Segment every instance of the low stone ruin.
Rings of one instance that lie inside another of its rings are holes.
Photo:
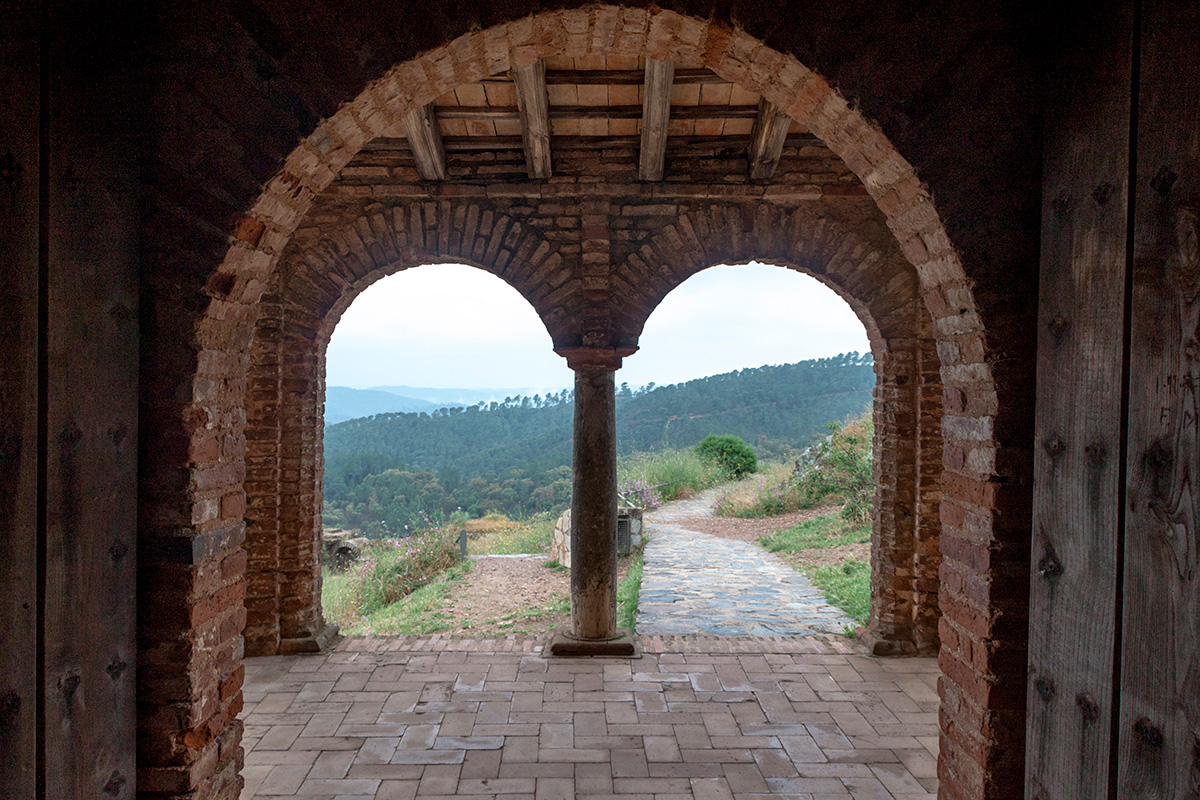
[[[567,509],[560,516],[555,525],[551,543],[549,556],[551,560],[569,568],[571,564],[570,539],[571,519],[571,510]],[[635,548],[641,545],[643,528],[643,510],[635,507],[618,507],[618,525],[627,520],[630,534],[630,547]]]

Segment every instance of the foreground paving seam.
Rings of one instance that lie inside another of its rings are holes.
[[[843,637],[817,636],[795,639],[754,637],[644,636],[642,657],[568,660],[542,657],[540,641],[532,638],[372,637],[344,640],[327,654],[246,659],[244,800],[293,797],[321,800],[393,800],[431,797],[560,798],[595,796],[746,799],[778,795],[809,800],[864,798],[931,800],[936,796],[937,668],[935,659],[878,659]]]
[[[639,634],[677,634],[698,633],[725,636],[810,636],[817,633],[836,634],[857,626],[842,610],[830,604],[807,577],[756,544],[722,538],[690,530],[679,524],[679,519],[710,514],[718,490],[709,490],[689,500],[670,502],[645,516],[645,525],[650,537],[644,551],[644,564],[636,624]]]

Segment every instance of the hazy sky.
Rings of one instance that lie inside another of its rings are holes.
[[[473,267],[455,265],[432,265],[404,271],[379,281],[353,302],[335,329],[328,349],[327,384],[363,388],[380,385],[471,388],[535,387],[548,390],[571,386],[574,380],[563,359],[552,352],[550,339],[532,307],[502,280]],[[690,278],[668,295],[648,320],[637,353],[626,359],[616,381],[638,386],[651,382],[667,384],[748,367],[785,363],[869,348],[863,326],[845,302],[816,280],[789,270],[754,263],[742,266],[716,266]]]

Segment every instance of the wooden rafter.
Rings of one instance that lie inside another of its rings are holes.
[[[637,119],[643,117],[645,106],[621,105],[608,106],[554,106],[549,111],[549,119]],[[671,106],[669,116],[676,119],[754,119],[758,113],[758,106],[695,105],[697,106]],[[513,106],[443,106],[438,108],[438,118],[449,120],[491,120],[520,118],[520,109]]]
[[[523,148],[523,141],[521,136],[443,136],[443,143],[446,153],[497,150],[518,150]],[[585,148],[597,150],[637,147],[640,143],[640,136],[599,134],[589,135],[555,136],[554,143],[556,150]],[[717,144],[728,147],[749,148],[750,135],[726,135],[712,136],[696,135],[671,137],[670,149],[692,146],[710,147]],[[363,153],[398,151],[409,152],[411,148],[407,139],[380,137],[365,144],[362,149]],[[811,134],[788,134],[785,146],[803,147],[824,145],[822,140]]]
[[[542,179],[551,177],[550,122],[545,63],[541,58],[531,64],[512,68],[512,76],[515,87],[528,173],[531,178]]]
[[[669,60],[647,59],[644,80],[641,144],[639,167],[639,179],[649,181],[660,181],[663,177],[666,146],[671,109],[670,99],[674,70],[674,62]]]
[[[546,70],[546,84],[555,85],[642,85],[644,81],[644,72],[639,70]],[[707,68],[697,69],[676,69],[674,75],[673,84],[726,84],[731,83]],[[482,83],[508,82],[508,77],[501,74],[483,78]]]
[[[760,100],[751,135],[751,140],[747,151],[750,179],[755,180],[766,180],[771,178],[779,162],[791,121],[788,115],[764,98]]]
[[[403,125],[415,159],[419,175],[426,180],[444,180],[446,175],[445,154],[442,137],[433,106],[429,104],[408,112],[403,119]]]

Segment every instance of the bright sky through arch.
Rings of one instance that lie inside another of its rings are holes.
[[[327,385],[361,388],[384,385],[472,388],[540,387],[548,390],[569,387],[574,380],[563,359],[552,352],[550,339],[532,307],[513,288],[484,271],[464,265],[431,265],[404,271],[375,283],[351,304],[336,327],[328,349]],[[748,265],[713,267],[690,278],[666,297],[647,322],[638,353],[628,358],[616,381],[638,386],[651,382],[667,384],[748,367],[784,363],[870,349],[863,326],[846,303],[815,279],[790,270],[753,263]]]

